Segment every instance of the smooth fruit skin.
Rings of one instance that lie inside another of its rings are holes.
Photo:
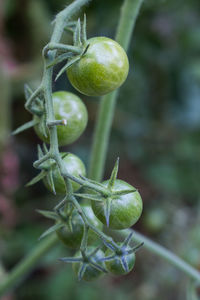
[[[79,175],[85,176],[86,174],[86,170],[84,165],[81,159],[77,156],[71,153],[66,153],[65,157],[63,153],[61,153],[62,157],[64,157],[62,160],[63,162],[63,166],[69,174],[73,175],[74,176],[79,177]],[[66,190],[65,183],[63,178],[60,174],[58,167],[55,165],[53,168],[53,178],[54,182],[55,190],[57,194],[66,194]],[[52,188],[49,183],[48,177],[49,175],[43,179],[43,181],[47,189],[53,192]],[[71,181],[73,190],[74,191],[78,190],[81,186],[79,184],[73,181]]]
[[[58,143],[60,147],[61,146],[67,145],[72,143],[78,139],[85,129],[87,124],[88,119],[88,115],[87,110],[85,105],[79,97],[72,93],[64,91],[60,91],[52,94],[54,111],[55,115],[55,119],[58,120],[66,119],[67,125],[65,126],[61,125],[57,126]],[[46,138],[41,127],[40,123],[34,126],[35,131],[41,140],[47,143],[51,142],[49,141],[49,134]],[[38,121],[38,117],[36,115],[34,120]]]
[[[82,279],[85,281],[91,281],[95,280],[101,276],[105,274],[104,273],[96,269],[92,266],[88,265],[86,269]],[[93,256],[93,261],[98,263],[99,265],[98,259],[104,257],[104,253],[102,250],[98,250],[94,257]],[[78,275],[78,273],[80,265],[79,263],[73,263],[72,266],[72,268],[75,274]],[[87,248],[87,253],[90,253],[95,250],[95,249],[96,248],[91,246]],[[80,257],[81,255],[80,251],[78,251],[75,255],[75,257]],[[104,268],[104,263],[102,263],[101,264]]]
[[[128,267],[128,271],[126,272],[123,267],[119,258],[113,258],[112,260],[106,261],[105,262],[106,267],[108,271],[114,275],[124,275],[129,273],[133,268],[135,264],[135,254],[133,253],[130,254],[125,256],[126,262]],[[109,249],[107,249],[105,253],[105,256],[110,256],[114,253]]]
[[[118,43],[111,39],[106,37],[95,37],[87,40],[87,46],[89,43],[89,47],[87,51],[82,57],[82,58],[67,69],[67,73],[69,80],[75,89],[76,89],[81,93],[85,95],[92,96],[100,96],[108,93],[116,89],[121,86],[127,77],[129,68],[129,64],[127,56],[124,50]]]
[[[118,230],[128,228],[135,224],[141,216],[143,205],[141,197],[138,191],[131,193],[114,198],[111,203],[111,207],[109,223],[109,228]],[[105,204],[105,200],[101,201],[103,202],[92,201],[92,208],[97,218],[106,226],[106,220],[104,212]],[[129,184],[124,181],[117,179],[114,184],[113,191],[118,191],[128,189],[133,189],[133,187]],[[108,180],[101,183],[107,187],[108,185]]]
[[[72,225],[73,231],[71,231],[69,227],[67,225],[56,231],[58,238],[69,248],[71,248],[76,249],[80,247],[81,241],[83,236],[84,224],[82,219],[76,210],[75,212],[74,210],[72,217]],[[81,206],[82,208],[92,225],[94,225],[97,229],[102,230],[103,226],[103,224],[98,220],[94,214],[90,205],[86,204],[82,204]],[[98,241],[99,239],[97,235],[90,229],[89,228],[88,235],[88,245],[90,245]]]

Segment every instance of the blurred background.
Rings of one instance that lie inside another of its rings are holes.
[[[170,249],[200,270],[200,109],[200,0],[195,0],[150,0],[145,1],[138,19],[128,54],[130,61],[130,70],[128,78],[121,89],[113,125],[105,173],[105,178],[109,175],[117,156],[120,156],[119,176],[139,189],[144,201],[144,210],[141,218],[134,228]],[[27,82],[34,88],[40,83],[42,71],[41,50],[49,40],[52,30],[50,23],[57,12],[71,2],[67,0],[1,0],[0,5],[0,163],[0,275],[9,270],[35,246],[40,235],[51,223],[37,213],[35,209],[50,209],[56,205],[55,197],[48,192],[41,183],[29,188],[23,186],[38,172],[31,166],[36,158],[36,146],[40,142],[32,129],[14,137],[9,133],[32,118],[24,108],[23,84]],[[135,269],[129,275],[118,278],[107,276],[93,283],[78,283],[71,271],[71,266],[59,263],[56,259],[70,253],[65,247],[59,244],[46,255],[31,273],[23,284],[3,299],[8,300],[38,300],[91,299],[96,300],[113,298],[117,300],[126,299],[149,300],[186,299],[187,278],[172,266],[144,249],[138,251]],[[122,0],[93,0],[89,6],[80,12],[81,17],[86,10],[88,23],[88,37],[97,36],[114,37]],[[89,124],[83,136],[75,143],[64,149],[80,156],[87,165],[89,160],[90,148],[99,99],[80,95],[86,104],[89,112]],[[59,81],[53,86],[54,90],[67,90],[74,91],[64,74]],[[63,42],[71,42],[71,35],[66,33]],[[59,70],[56,66],[55,73]]]

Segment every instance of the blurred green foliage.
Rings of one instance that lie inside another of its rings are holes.
[[[135,30],[128,54],[130,61],[130,72],[127,80],[121,89],[114,121],[105,173],[105,177],[109,174],[116,157],[121,156],[119,176],[139,189],[144,199],[144,213],[136,228],[168,247],[191,263],[195,267],[200,269],[200,232],[199,228],[200,198],[200,27],[200,0],[158,0],[149,0],[144,2]],[[130,275],[119,278],[106,277],[92,284],[78,283],[72,274],[71,267],[57,262],[57,257],[64,256],[69,252],[63,247],[56,247],[41,263],[15,292],[12,299],[43,299],[72,299],[76,300],[93,299],[134,299],[151,300],[186,299],[185,278],[171,266],[144,250],[138,252],[135,270]],[[4,25],[3,29],[4,41],[10,53],[9,57],[2,55],[0,61],[15,61],[14,74],[9,68],[9,63],[5,70],[11,77],[7,78],[10,88],[12,124],[12,129],[31,119],[30,115],[24,110],[23,83],[29,81],[34,88],[40,80],[42,68],[41,49],[48,41],[51,31],[50,22],[58,11],[71,2],[66,0],[5,0],[2,21]],[[11,193],[4,189],[0,196],[7,199],[7,209],[1,209],[0,232],[1,236],[0,253],[6,269],[10,269],[37,243],[37,239],[49,223],[36,213],[34,209],[49,209],[54,206],[55,200],[40,183],[32,188],[24,188],[24,184],[30,180],[38,172],[32,168],[32,163],[36,158],[36,145],[39,141],[31,130],[7,141],[6,149],[11,148],[19,160],[18,181],[18,188]],[[86,9],[88,24],[88,37],[101,35],[110,37],[114,36],[119,16],[120,6],[123,0],[93,0]],[[79,155],[87,164],[89,156],[92,136],[99,99],[80,96],[87,105],[89,113],[89,125],[84,135],[75,143],[65,149]],[[54,90],[73,90],[64,74],[54,86]],[[4,123],[1,128],[10,130],[9,123]],[[70,34],[66,34],[62,41],[71,40]],[[1,181],[5,174],[0,172]],[[6,102],[1,99],[1,105]],[[56,66],[55,73],[59,70]]]

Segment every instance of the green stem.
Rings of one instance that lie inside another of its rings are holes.
[[[89,171],[89,176],[90,178],[98,181],[102,180],[108,146],[109,138],[113,119],[116,102],[119,91],[118,89],[111,93],[106,95],[102,98],[97,119],[96,127],[94,133],[90,164]],[[130,43],[132,34],[137,17],[143,0],[125,0],[123,5],[121,9],[121,14],[119,23],[115,39],[124,48],[126,52]]]
[[[56,245],[57,240],[57,236],[56,235],[52,235],[40,242],[32,251],[29,255],[16,265],[16,267],[1,280],[0,287],[0,297],[7,291],[20,282],[28,272],[35,267],[36,264],[41,258],[44,255],[52,248]]]
[[[144,246],[142,246],[151,252],[159,256],[182,271],[190,277],[199,282],[200,284],[200,272],[199,272],[194,268],[176,255],[162,246],[151,240],[143,235],[139,233],[134,230],[134,235],[133,233],[132,241],[142,243],[140,242],[144,242]],[[119,231],[119,235],[126,237],[129,233],[133,231],[132,229],[128,229],[120,232]]]

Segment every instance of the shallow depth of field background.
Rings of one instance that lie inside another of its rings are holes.
[[[121,89],[113,125],[105,173],[105,179],[109,175],[117,157],[120,156],[119,178],[123,179],[138,188],[144,200],[144,210],[141,218],[134,228],[174,251],[196,268],[200,270],[200,85],[200,0],[147,0],[144,4],[138,19],[128,54],[130,61],[130,70],[128,78]],[[31,166],[36,158],[36,145],[40,142],[32,129],[15,137],[10,136],[11,131],[32,118],[24,109],[23,84],[28,81],[34,89],[41,79],[42,69],[41,49],[49,40],[52,28],[50,22],[58,11],[71,2],[67,0],[5,0],[0,2],[0,228],[0,277],[4,268],[8,271],[38,243],[37,238],[52,223],[37,213],[35,209],[51,209],[56,203],[55,197],[44,189],[42,182],[28,189],[23,186],[38,172]],[[59,300],[70,299],[77,300],[124,299],[151,300],[186,299],[187,278],[172,266],[144,249],[138,251],[135,269],[129,275],[118,278],[107,276],[93,283],[78,283],[71,270],[71,266],[58,262],[57,258],[73,254],[60,244],[44,257],[22,285],[5,299],[36,300]],[[122,0],[93,0],[90,5],[81,12],[81,17],[86,10],[88,22],[88,37],[97,36],[114,37]],[[89,123],[86,131],[76,143],[61,149],[78,154],[88,164],[91,142],[99,99],[80,95],[87,106],[89,114]],[[54,85],[54,90],[68,90],[76,92],[70,85],[64,74]],[[71,42],[71,34],[65,34],[63,42]]]

